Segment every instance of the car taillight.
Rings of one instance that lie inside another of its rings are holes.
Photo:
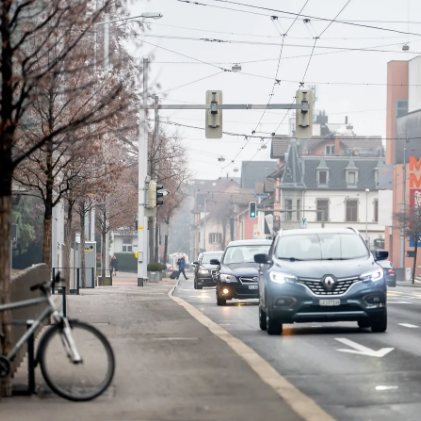
[[[388,272],[390,273],[388,274],[395,274],[395,271],[392,269],[391,268]]]

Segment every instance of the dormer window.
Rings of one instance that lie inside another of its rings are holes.
[[[325,149],[326,156],[327,155],[334,155],[335,153],[335,146],[333,145],[327,145]]]
[[[318,174],[318,183],[321,185],[327,185],[328,173],[327,171],[319,171]]]
[[[357,180],[356,176],[356,172],[354,171],[348,171],[347,176],[347,184],[353,186],[355,186],[357,184],[356,181]]]

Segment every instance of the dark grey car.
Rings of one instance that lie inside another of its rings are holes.
[[[387,260],[383,261],[379,261],[378,263],[383,269],[384,274],[386,281],[387,286],[394,287],[396,287],[396,274],[393,266],[391,261]]]
[[[255,255],[255,261],[261,264],[259,276],[259,289],[260,299],[259,308],[260,328],[271,334],[280,334],[284,323],[357,321],[360,328],[371,328],[373,332],[383,332],[387,330],[386,284],[383,270],[376,261],[387,259],[388,251],[377,251],[374,258],[359,233],[352,229],[306,229],[281,231],[274,240],[268,255]]]
[[[217,266],[210,263],[210,261],[214,259],[218,260],[222,257],[223,251],[218,251],[214,252],[204,252],[199,255],[198,261],[194,262],[195,267],[194,272],[195,272],[194,279],[194,289],[201,289],[205,286],[215,286],[215,281],[213,276],[216,272]]]

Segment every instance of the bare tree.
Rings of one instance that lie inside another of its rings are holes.
[[[394,220],[397,226],[401,229],[403,228],[406,237],[409,237],[414,243],[414,255],[412,275],[412,284],[415,284],[416,266],[418,247],[418,243],[421,239],[421,209],[417,206],[411,206],[405,214],[399,213],[394,214]]]

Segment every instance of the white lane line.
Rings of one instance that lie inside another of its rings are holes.
[[[412,324],[403,323],[399,323],[399,325],[407,328],[418,328],[420,327]]]
[[[399,388],[398,386],[386,386],[378,385],[380,386],[376,386],[375,390],[382,391],[391,390],[395,390]]]
[[[353,349],[337,349],[337,351],[347,353],[357,354],[367,356],[381,358],[385,356],[395,349],[393,348],[383,348],[377,351],[369,348],[361,344],[355,342],[346,338],[335,338],[335,340],[344,344],[348,346]]]
[[[411,304],[411,302],[405,301],[389,301],[388,299],[388,305],[393,304]]]
[[[205,295],[197,295],[195,296],[189,296],[189,298],[209,298],[209,299],[212,297]]]
[[[256,373],[263,381],[267,384],[305,421],[337,421],[332,416],[327,413],[310,398],[295,387],[256,352],[240,340],[236,338],[193,306],[181,298],[173,295],[173,292],[177,286],[176,284],[168,294],[169,297],[185,309],[193,317],[210,330],[213,334],[227,343]]]

